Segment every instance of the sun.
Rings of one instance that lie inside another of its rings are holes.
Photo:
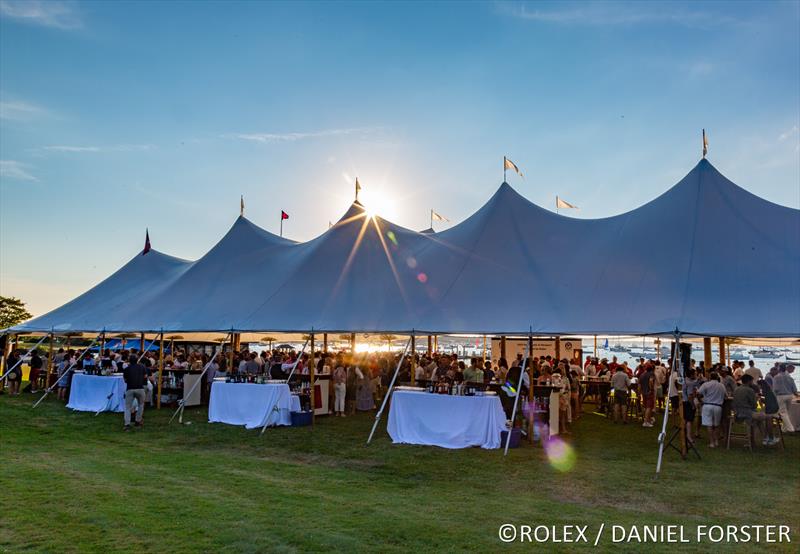
[[[359,199],[369,216],[379,216],[385,219],[394,220],[396,213],[396,205],[393,199],[381,188],[374,186],[364,187],[359,194]]]

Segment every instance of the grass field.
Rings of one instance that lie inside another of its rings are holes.
[[[696,524],[790,524],[792,544],[761,546],[759,550],[796,553],[800,535],[800,437],[786,437],[787,451],[759,448],[756,452],[711,450],[701,444],[702,461],[683,461],[668,452],[661,479],[654,481],[657,429],[613,425],[599,416],[586,414],[576,426],[571,441],[577,455],[572,469],[561,472],[551,466],[541,447],[524,446],[503,459],[502,452],[471,449],[457,451],[391,444],[383,424],[371,447],[364,446],[373,418],[369,413],[345,419],[319,418],[316,428],[273,428],[264,434],[224,425],[205,423],[205,409],[186,410],[191,425],[167,424],[171,411],[148,411],[144,430],[122,433],[122,414],[72,413],[53,398],[32,411],[30,394],[17,398],[0,395],[0,550],[66,552],[204,551],[283,552],[530,551],[536,545],[500,543],[497,530],[502,523],[538,525],[588,524],[591,543],[600,525],[684,524],[693,538]],[[754,545],[669,545],[613,544],[609,533],[600,539],[600,550],[698,551],[713,550],[754,552]],[[576,545],[550,544],[538,550],[573,551]]]

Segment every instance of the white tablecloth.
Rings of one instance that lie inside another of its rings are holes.
[[[800,430],[800,401],[793,400],[789,403],[788,410],[788,414],[793,426],[796,430]]]
[[[267,420],[268,412],[275,406],[277,411],[271,412],[268,425],[291,425],[291,412],[300,410],[299,398],[290,394],[289,386],[285,384],[263,384],[214,382],[212,386],[209,405],[209,423],[217,422],[235,425],[243,425],[249,429],[263,427]]]
[[[99,376],[77,373],[73,375],[67,407],[74,410],[94,412],[101,411],[124,412],[124,398],[126,386],[122,376]]]
[[[461,448],[476,446],[488,449],[501,447],[500,433],[506,428],[506,417],[498,396],[452,396],[410,391],[395,391],[392,395],[388,426],[388,432],[394,442],[399,443],[440,446],[446,448]]]

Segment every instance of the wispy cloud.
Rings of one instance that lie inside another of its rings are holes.
[[[5,120],[22,121],[26,121],[45,114],[47,112],[42,108],[34,104],[22,101],[0,101],[0,119]]]
[[[229,138],[247,141],[263,143],[274,143],[293,142],[308,139],[359,134],[367,134],[381,129],[377,127],[368,127],[366,128],[349,128],[331,129],[308,132],[274,133],[230,133],[221,136],[224,138]]]
[[[0,16],[22,22],[64,30],[74,30],[83,28],[83,22],[74,2],[53,0],[42,1],[38,0],[0,0]]]
[[[797,136],[800,131],[799,125],[795,125],[779,135],[778,140],[781,141],[785,141],[793,136]]]
[[[705,27],[736,22],[728,15],[714,13],[688,8],[679,7],[669,3],[641,2],[592,2],[586,3],[568,2],[560,3],[555,7],[543,9],[523,3],[501,2],[496,5],[499,14],[536,22],[566,25],[605,26],[621,26],[651,23],[669,23],[689,27]]]
[[[154,149],[154,145],[148,144],[119,144],[117,145],[95,146],[73,145],[55,145],[45,146],[40,149],[47,151],[67,153],[89,153],[112,152],[121,152],[142,151]]]
[[[39,181],[36,177],[29,172],[29,165],[13,160],[0,160],[0,179],[5,179],[21,181]]]

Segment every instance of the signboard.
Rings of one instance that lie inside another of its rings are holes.
[[[506,358],[510,366],[512,361],[516,358],[519,353],[524,359],[527,346],[528,338],[506,338]],[[555,357],[555,351],[556,339],[548,339],[534,338],[533,341],[531,357],[537,357],[541,358],[547,356]],[[560,342],[560,358],[565,358],[571,360],[576,353],[580,354],[582,350],[582,340],[578,338],[562,338]],[[491,343],[491,358],[493,366],[496,366],[500,356],[500,338],[492,338]]]

